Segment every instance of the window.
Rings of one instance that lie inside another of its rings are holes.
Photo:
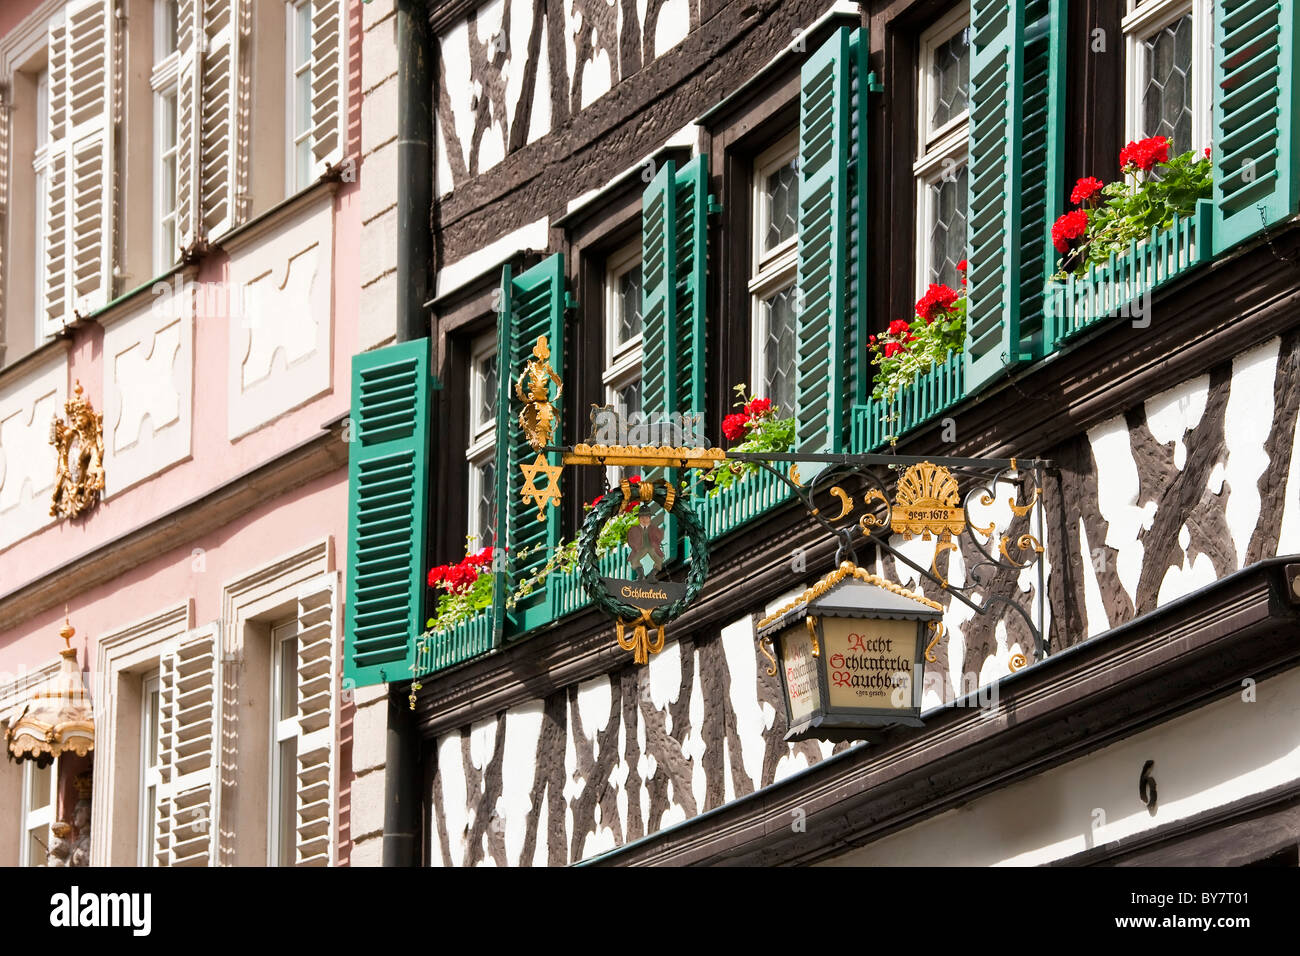
[[[34,210],[35,233],[34,258],[35,268],[33,289],[36,307],[35,312],[35,341],[39,343],[45,339],[45,327],[44,318],[46,305],[45,266],[44,252],[47,234],[47,207],[48,171],[51,160],[49,146],[49,69],[42,69],[38,76],[36,86],[35,142],[36,148],[33,157],[36,205]]]
[[[749,281],[752,339],[751,389],[754,393],[771,399],[784,416],[793,414],[795,393],[797,233],[798,207],[797,134],[791,133],[757,157],[754,165],[752,212],[753,233],[751,277]]]
[[[296,624],[291,622],[272,628],[271,690],[270,694],[272,723],[269,824],[268,838],[269,866],[291,866],[295,865],[297,747],[299,728],[297,704],[298,644]]]
[[[1211,136],[1212,4],[1207,0],[1127,0],[1127,13],[1123,22],[1126,56],[1126,137],[1131,140],[1163,135],[1171,141],[1170,156],[1209,146]]]
[[[145,867],[157,865],[154,855],[154,841],[158,810],[159,789],[162,775],[162,758],[159,744],[161,707],[160,678],[156,671],[142,680],[141,743],[140,815],[138,849],[138,866]]]
[[[496,474],[496,452],[495,433],[499,386],[497,353],[495,336],[486,336],[479,339],[472,348],[469,404],[469,442],[466,453],[469,470],[469,508],[467,532],[480,547],[494,544]]]
[[[931,282],[957,287],[961,278],[956,265],[966,258],[968,185],[967,162],[969,69],[970,59],[968,6],[962,5],[925,32],[921,37],[918,76],[918,147],[914,169],[917,208],[916,287],[919,296]]]
[[[641,250],[638,242],[620,250],[607,260],[605,278],[605,366],[602,376],[606,404],[614,406],[625,421],[629,415],[642,413],[642,334],[643,328]],[[611,486],[622,480],[624,468],[610,468],[607,474]]]
[[[49,826],[53,823],[57,800],[57,761],[40,769],[32,759],[23,762],[24,770],[22,816],[22,838],[20,846],[20,866],[38,867],[46,864],[47,860],[49,837]]]
[[[178,6],[176,0],[159,0],[155,5],[155,60],[150,81],[154,97],[154,219],[155,227],[153,248],[154,274],[163,274],[178,258],[177,188],[178,182],[178,87],[179,67],[178,30]]]
[[[312,68],[312,0],[301,0],[288,5],[287,46],[287,81],[286,128],[288,132],[286,178],[288,193],[292,194],[306,187],[311,179],[313,153]]]

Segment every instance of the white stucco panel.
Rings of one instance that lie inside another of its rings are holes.
[[[1261,502],[1259,482],[1270,462],[1265,446],[1274,416],[1274,386],[1281,339],[1275,338],[1234,358],[1229,396],[1225,412],[1224,437],[1227,454],[1224,476],[1229,492],[1224,512],[1227,525],[1235,546],[1238,568],[1243,565],[1250,540],[1260,517]]]
[[[329,390],[332,381],[333,201],[327,198],[293,216],[260,242],[248,245],[231,256],[228,279],[238,308],[229,321],[231,347],[228,371],[228,436],[232,439],[248,433]]]
[[[55,449],[49,444],[50,422],[56,414],[63,415],[67,394],[67,358],[61,350],[50,360],[34,367],[5,386],[0,393],[0,549],[5,547],[53,522],[49,514],[56,464]]]
[[[192,437],[192,403],[194,367],[193,308],[190,287],[160,286],[160,293],[141,309],[109,325],[104,334],[104,423],[106,499],[190,456]]]

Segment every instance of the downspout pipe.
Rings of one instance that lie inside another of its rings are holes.
[[[433,97],[433,49],[424,0],[396,0],[396,40],[398,48],[397,222],[396,305],[396,342],[426,338],[429,333],[424,304],[430,299],[433,241],[431,232]],[[409,682],[389,684],[385,779],[385,805],[381,863],[386,867],[409,867],[421,864],[421,739],[416,717],[408,702]]]

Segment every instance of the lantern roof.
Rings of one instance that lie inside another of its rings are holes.
[[[25,759],[35,760],[38,766],[47,766],[64,751],[84,756],[94,748],[94,724],[92,703],[85,686],[76,651],[69,643],[75,631],[65,617],[65,625],[59,632],[65,643],[58,670],[34,689],[29,699],[15,706],[5,735],[9,758],[20,762]]]
[[[800,596],[760,621],[758,626],[759,636],[782,629],[792,622],[809,615],[840,617],[867,617],[893,619],[934,620],[942,617],[943,609],[940,604],[846,561],[839,567],[804,591]]]

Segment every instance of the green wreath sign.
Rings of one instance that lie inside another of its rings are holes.
[[[579,536],[577,558],[579,577],[585,590],[597,607],[616,620],[616,630],[619,646],[633,652],[635,663],[646,664],[649,654],[659,652],[664,645],[664,626],[678,617],[701,592],[708,573],[707,536],[700,520],[671,483],[640,482],[635,487],[626,479],[620,484],[620,492],[608,493],[588,512]],[[597,542],[605,523],[627,505],[652,502],[659,504],[668,516],[680,522],[691,544],[692,554],[686,578],[684,594],[678,598],[652,608],[639,607],[610,594],[605,587],[597,563]],[[652,627],[657,634],[652,642],[649,636]],[[625,633],[628,627],[634,629],[630,636]]]

